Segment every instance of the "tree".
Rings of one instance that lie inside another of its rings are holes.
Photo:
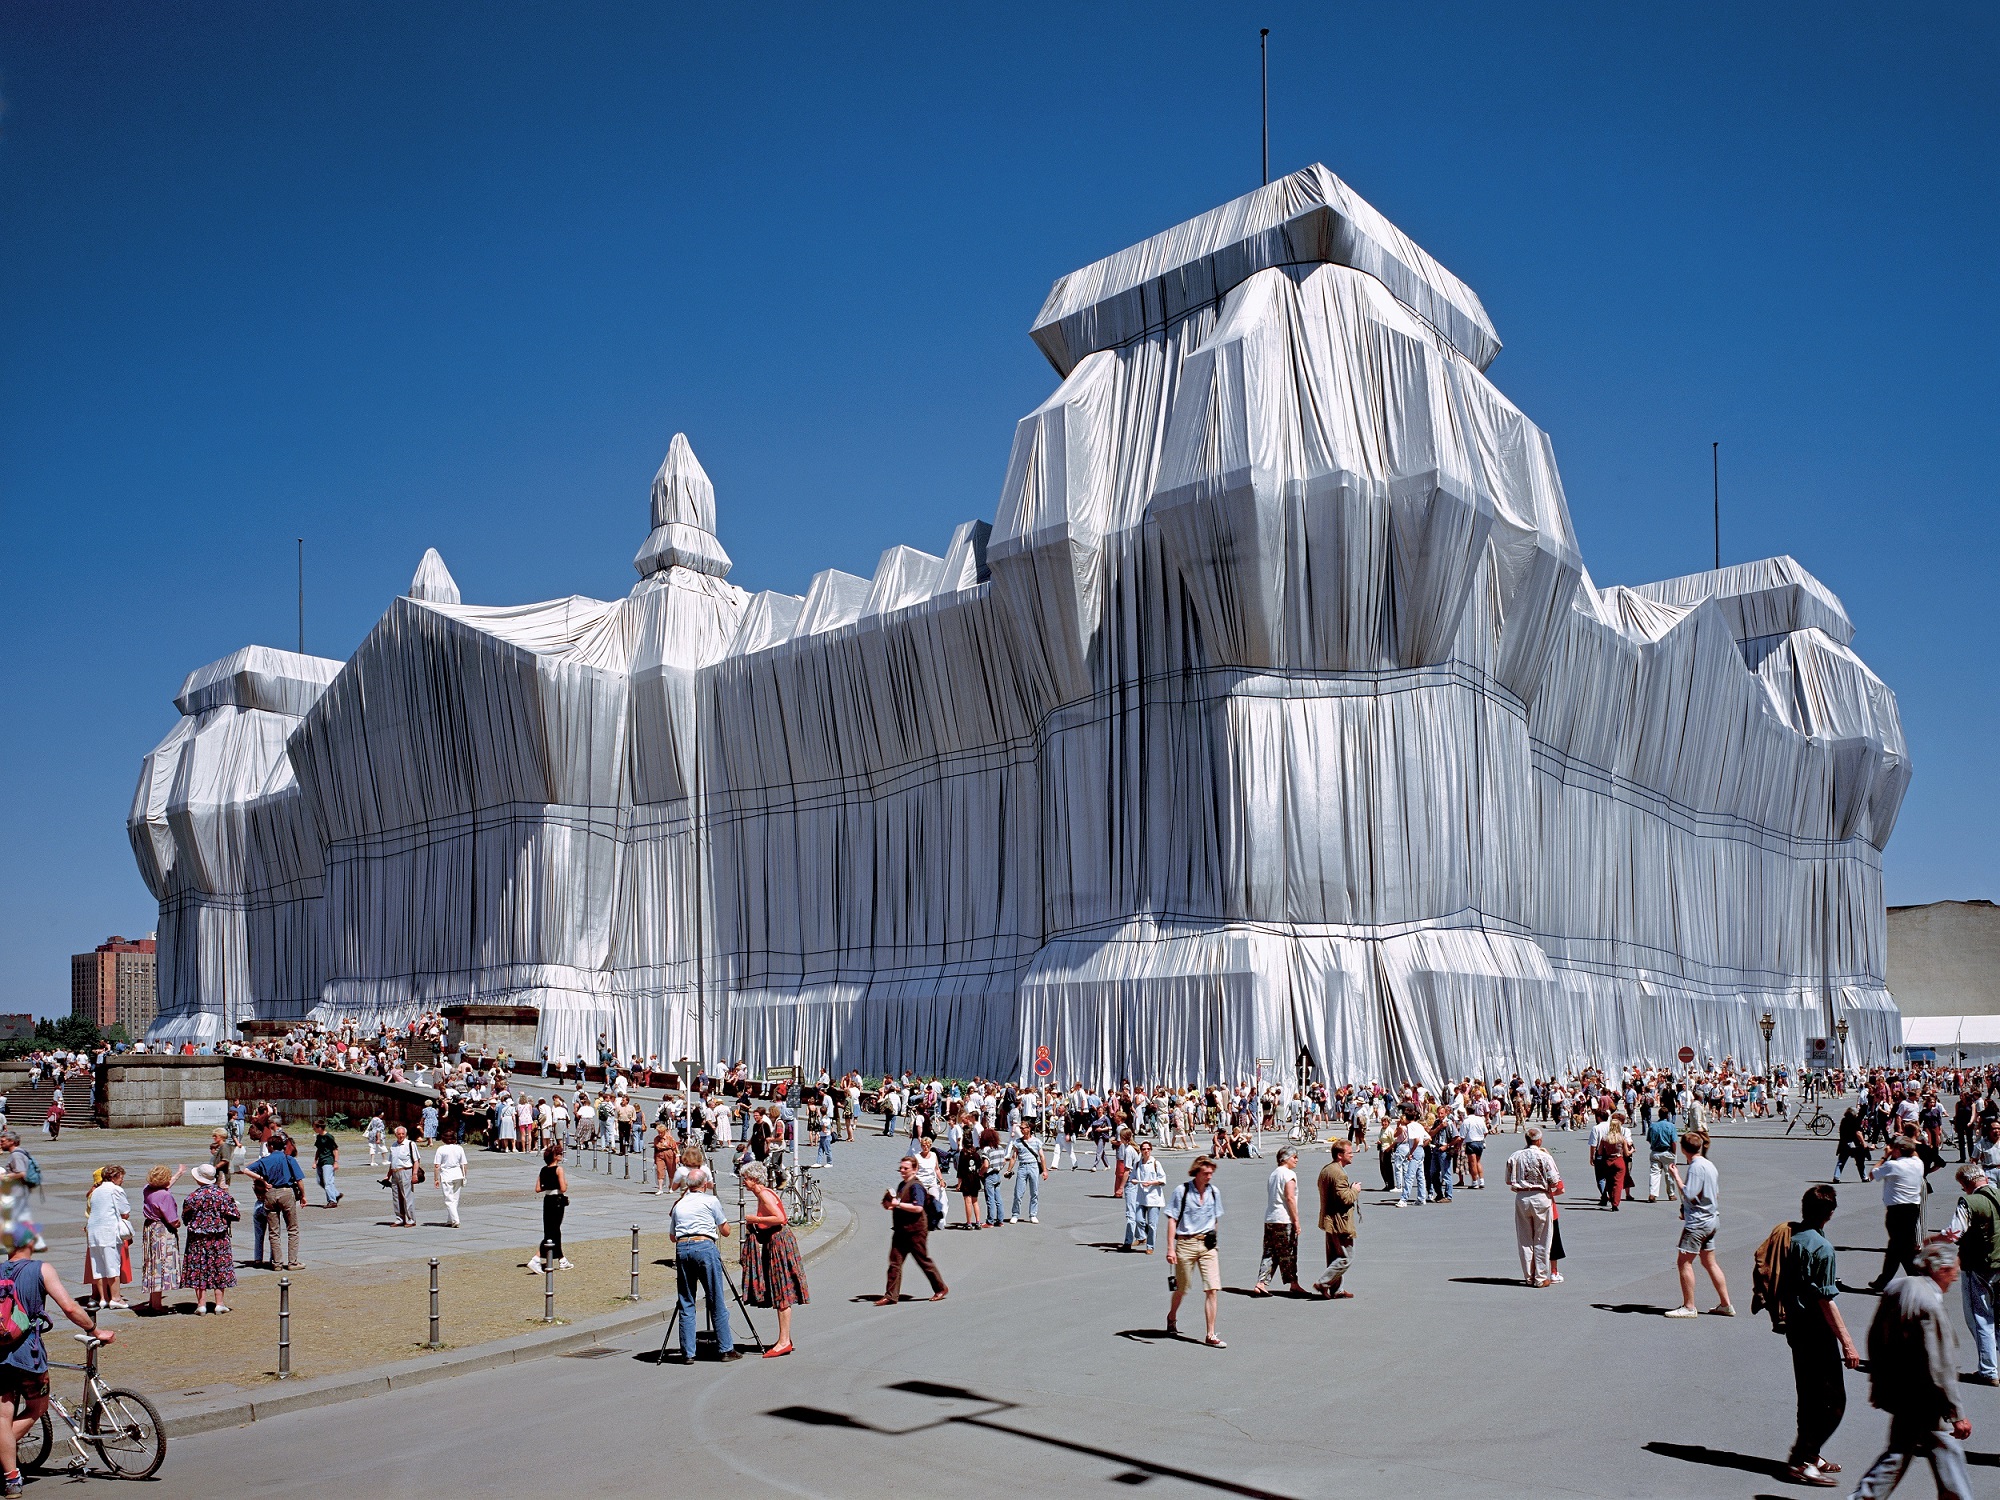
[[[51,1019],[47,1018],[38,1021],[36,1028],[36,1043],[43,1047],[57,1047],[74,1051],[91,1050],[101,1041],[99,1027],[86,1017],[68,1015]]]

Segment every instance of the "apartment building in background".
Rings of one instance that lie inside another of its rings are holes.
[[[155,935],[132,940],[114,935],[91,952],[72,955],[72,1015],[91,1020],[103,1030],[120,1023],[131,1038],[141,1037],[154,1019],[157,1007],[157,960]]]

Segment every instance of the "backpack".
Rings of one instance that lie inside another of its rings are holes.
[[[31,1188],[36,1188],[42,1186],[42,1175],[38,1165],[31,1154],[23,1150],[21,1154],[26,1164],[24,1175],[24,1182]]]
[[[9,1355],[22,1346],[36,1329],[36,1323],[17,1293],[12,1275],[0,1280],[0,1356]],[[22,1264],[39,1264],[34,1261]]]
[[[939,1230],[944,1218],[944,1212],[942,1204],[928,1193],[927,1189],[919,1184],[919,1192],[922,1198],[926,1218],[927,1230],[934,1231]]]

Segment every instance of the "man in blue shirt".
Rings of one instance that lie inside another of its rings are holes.
[[[1167,1324],[1168,1332],[1178,1333],[1177,1316],[1184,1297],[1199,1277],[1204,1295],[1206,1344],[1219,1349],[1227,1346],[1217,1335],[1216,1321],[1220,1278],[1217,1234],[1224,1211],[1219,1191],[1212,1184],[1217,1162],[1203,1154],[1192,1162],[1189,1177],[1170,1197],[1167,1209],[1167,1253],[1174,1266],[1174,1285]]]
[[[303,1181],[303,1171],[296,1159],[286,1152],[286,1139],[282,1133],[275,1132],[268,1138],[268,1152],[245,1169],[247,1174],[260,1184],[271,1251],[270,1269],[302,1269],[302,1251],[296,1185]],[[288,1237],[290,1256],[286,1255]]]
[[[1649,1202],[1657,1201],[1663,1181],[1670,1202],[1675,1197],[1674,1156],[1678,1138],[1677,1127],[1669,1109],[1663,1104],[1661,1114],[1647,1127],[1646,1137],[1650,1153]]]
[[[1794,1226],[1781,1277],[1780,1292],[1786,1311],[1786,1335],[1792,1358],[1797,1399],[1797,1429],[1786,1475],[1796,1483],[1830,1488],[1837,1483],[1822,1450],[1845,1415],[1844,1368],[1857,1368],[1861,1360],[1836,1304],[1838,1293],[1835,1249],[1822,1232],[1837,1206],[1837,1190],[1822,1183],[1806,1190],[1801,1203],[1801,1222]]]

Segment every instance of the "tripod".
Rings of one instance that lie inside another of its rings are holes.
[[[749,1336],[747,1342],[760,1351],[768,1347],[756,1330],[740,1291],[724,1267],[721,1271],[722,1278],[741,1317],[743,1325]],[[666,1365],[668,1355],[674,1344],[675,1335],[682,1312],[681,1304],[678,1299],[670,1316],[656,1360],[656,1365]],[[712,1299],[705,1299],[708,1306],[710,1331],[715,1332],[715,1306]]]

